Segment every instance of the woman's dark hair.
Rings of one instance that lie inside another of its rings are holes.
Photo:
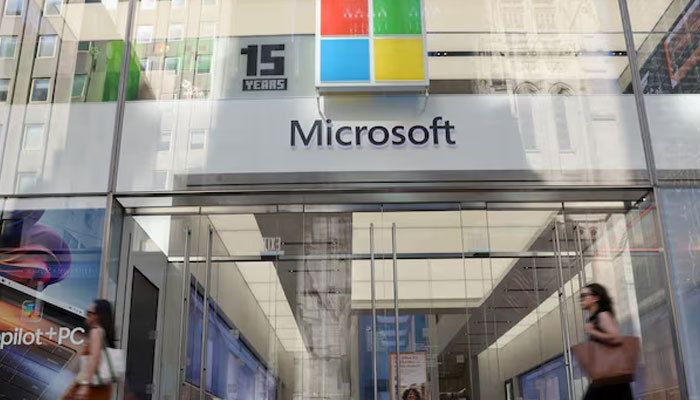
[[[112,314],[112,308],[110,302],[102,299],[98,299],[93,302],[96,317],[99,324],[105,332],[106,342],[107,347],[114,348],[115,332]]]
[[[585,286],[594,296],[598,297],[598,312],[603,312],[607,311],[614,315],[613,304],[611,299],[609,296],[607,291],[603,285],[595,283]]]
[[[421,397],[420,393],[417,389],[413,388],[410,388],[405,391],[404,392],[402,396],[402,400],[407,400],[409,395],[409,394],[413,393],[416,398],[417,399],[421,399]]]

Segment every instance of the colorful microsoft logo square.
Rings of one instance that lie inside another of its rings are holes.
[[[42,308],[40,304],[36,302],[32,301],[25,301],[22,305],[22,309],[21,320],[28,322],[36,322],[42,320]]]
[[[348,88],[359,87],[383,89],[392,86],[402,87],[411,86],[427,86],[425,38],[422,10],[422,0],[317,0],[317,84],[322,88],[343,87]]]

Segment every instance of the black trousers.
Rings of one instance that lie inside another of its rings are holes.
[[[590,385],[584,397],[584,400],[633,400],[631,388],[629,383],[624,383],[622,384],[618,384],[606,386],[597,386],[594,384]]]

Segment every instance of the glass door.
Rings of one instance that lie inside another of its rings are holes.
[[[371,371],[372,350],[371,314],[370,303],[371,281],[354,262],[369,263],[369,253],[364,252],[369,243],[370,223],[353,220],[354,208],[335,206],[282,206],[239,208],[203,208],[204,219],[214,232],[211,266],[211,284],[207,368],[213,373],[207,374],[207,392],[217,398],[262,400],[285,399],[348,399],[370,398],[375,382]],[[369,206],[362,209],[380,210]],[[355,241],[362,241],[363,245],[355,245]]]
[[[406,399],[439,399],[441,395],[464,394],[470,385],[466,366],[468,361],[468,343],[461,339],[467,320],[467,308],[478,302],[479,290],[474,285],[482,271],[480,266],[471,265],[473,260],[480,265],[483,259],[467,260],[464,256],[463,216],[459,204],[415,204],[411,205],[384,205],[382,217],[378,224],[386,245],[380,250],[387,254],[383,264],[385,275],[393,278],[386,282],[397,297],[393,316],[388,318],[394,325],[384,334],[391,338],[385,352],[380,352],[379,362],[388,366],[389,394],[381,399],[389,400]],[[475,247],[483,247],[484,231],[473,231],[468,234]],[[484,218],[482,211],[475,211],[474,218]]]
[[[561,204],[514,204],[487,204],[484,221],[486,245],[482,251],[485,256],[481,278],[482,294],[480,302],[469,309],[468,336],[471,343],[470,364],[473,385],[472,399],[506,398],[509,392],[513,398],[534,399],[570,399],[565,355],[566,333],[563,328],[559,302],[560,276],[553,238],[555,224],[561,213]]]
[[[199,250],[206,247],[207,236],[201,234],[200,216],[196,212],[173,215],[170,209],[165,213],[146,213],[125,218],[119,282],[124,282],[117,296],[117,309],[122,311],[117,317],[118,324],[121,328],[122,346],[126,351],[127,371],[122,393],[125,398],[142,399],[185,399],[196,398],[200,384],[201,346],[194,343],[201,340],[202,324],[197,322],[197,312],[202,309],[200,298],[205,277],[204,257]]]
[[[655,218],[656,209],[652,199],[643,199],[634,203],[613,202],[577,204],[565,204],[565,212],[560,229],[562,252],[568,252],[572,257],[563,257],[564,273],[571,277],[566,286],[567,298],[573,306],[569,313],[569,328],[572,345],[587,339],[582,330],[589,316],[577,306],[579,287],[596,282],[604,287],[612,299],[614,313],[622,335],[637,336],[642,340],[640,364],[633,387],[634,398],[679,398],[677,372],[674,356],[670,310],[667,299],[663,257],[660,248]],[[581,398],[587,385],[586,377],[574,368],[574,386],[576,398]],[[568,243],[569,248],[564,247],[564,243]]]
[[[383,204],[380,210],[357,210],[351,213],[349,222],[353,229],[351,285],[352,313],[358,332],[353,353],[358,362],[350,363],[358,390],[351,392],[351,398],[383,400],[461,398],[485,399],[504,398],[508,389],[514,396],[537,395],[529,398],[572,398],[572,375],[568,372],[571,364],[566,351],[569,342],[564,308],[561,303],[563,287],[571,278],[561,267],[565,253],[559,248],[557,224],[562,220],[562,204],[521,205],[445,204]]]

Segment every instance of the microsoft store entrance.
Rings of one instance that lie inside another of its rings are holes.
[[[583,339],[585,317],[578,304],[579,288],[594,281],[604,284],[613,295],[622,332],[642,337],[645,363],[672,363],[672,357],[654,360],[672,353],[668,315],[659,312],[665,299],[662,257],[658,249],[653,202],[640,198],[636,201],[556,203],[324,204],[245,206],[150,207],[128,209],[123,236],[122,264],[118,300],[124,306],[118,317],[129,362],[143,367],[128,373],[124,391],[139,399],[406,399],[410,394],[419,399],[580,399],[587,384],[567,349]],[[151,297],[157,288],[157,315],[151,343],[131,344],[130,325],[144,287]],[[643,394],[678,390],[664,385],[664,370],[642,371],[634,390]]]

